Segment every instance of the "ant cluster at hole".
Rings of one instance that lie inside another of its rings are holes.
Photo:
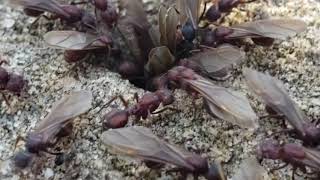
[[[119,8],[107,0],[90,0],[86,2],[74,2],[70,4],[62,4],[55,0],[9,0],[11,6],[22,6],[26,15],[39,18],[44,17],[49,20],[60,20],[62,26],[65,30],[49,31],[44,36],[44,40],[49,47],[64,50],[64,58],[69,63],[79,63],[85,60],[99,58],[111,63],[110,70],[118,73],[135,85],[149,91],[140,97],[135,96],[136,103],[131,105],[120,95],[113,97],[102,107],[98,113],[107,108],[118,98],[123,102],[125,109],[113,109],[102,116],[102,126],[105,131],[101,136],[102,143],[113,149],[118,153],[142,159],[149,168],[162,167],[163,163],[174,165],[184,178],[190,173],[196,178],[202,176],[210,180],[222,180],[226,177],[220,163],[211,162],[205,157],[179,149],[154,135],[149,128],[138,126],[126,127],[133,116],[137,121],[147,119],[150,115],[169,110],[180,111],[170,106],[175,100],[174,89],[182,89],[194,98],[202,98],[207,112],[213,117],[224,120],[241,128],[257,130],[259,126],[258,117],[251,106],[248,97],[231,89],[216,85],[215,81],[224,81],[231,77],[233,68],[245,60],[245,53],[241,49],[246,40],[257,46],[272,46],[276,39],[284,40],[304,31],[307,26],[302,20],[287,18],[265,19],[226,26],[221,25],[224,19],[233,9],[245,4],[257,2],[254,0],[177,0],[172,4],[163,4],[159,7],[157,25],[149,23],[143,3],[139,0],[119,0]],[[245,67],[243,74],[249,88],[259,96],[274,113],[287,119],[294,129],[288,131],[297,139],[302,140],[302,145],[292,143],[282,144],[269,140],[259,144],[255,153],[260,161],[265,158],[272,159],[279,159],[294,167],[294,175],[297,168],[306,173],[306,166],[319,175],[320,169],[320,152],[314,148],[319,145],[320,129],[310,122],[307,117],[290,98],[281,82],[267,74],[262,73]],[[14,157],[15,166],[22,168],[28,167],[30,161],[43,152],[61,156],[61,153],[53,153],[48,150],[55,146],[60,139],[70,134],[72,130],[72,119],[91,109],[92,93],[87,91],[78,91],[65,96],[53,106],[52,111],[27,136],[25,149]],[[0,89],[18,93],[24,86],[22,77],[8,72],[0,66]],[[242,167],[254,174],[263,171],[261,166],[250,167],[257,162],[249,160]],[[234,179],[244,180],[243,176]],[[54,114],[65,114],[58,117]],[[57,160],[59,165],[61,160]]]

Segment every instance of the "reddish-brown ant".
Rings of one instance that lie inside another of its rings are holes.
[[[92,96],[91,92],[82,90],[78,92],[73,92],[72,94],[64,96],[61,100],[55,103],[52,108],[52,111],[38,124],[36,129],[28,134],[25,146],[25,150],[18,153],[14,156],[13,160],[15,165],[20,168],[25,168],[29,165],[31,161],[35,156],[39,156],[41,152],[46,152],[55,155],[59,155],[62,153],[53,153],[47,150],[52,147],[63,137],[70,135],[72,131],[72,119],[88,111],[91,107],[92,100]]]
[[[281,160],[286,163],[285,164],[285,165],[272,169],[275,170],[281,169],[283,168],[290,164],[293,166],[292,178],[294,179],[294,175],[296,174],[296,170],[300,168],[301,171],[306,173],[306,167],[308,167],[312,169],[315,173],[319,173],[320,171],[320,150],[316,149],[307,148],[297,144],[291,143],[280,145],[276,141],[269,139],[259,145],[256,151],[258,159],[262,161],[264,159],[262,158],[277,160]]]
[[[288,93],[283,83],[277,79],[273,77],[268,74],[261,73],[257,71],[248,68],[244,70],[244,75],[248,85],[252,91],[259,95],[266,104],[268,108],[272,110],[274,114],[278,116],[282,116],[295,128],[291,130],[287,129],[288,130],[295,133],[296,137],[304,142],[305,145],[316,146],[320,144],[320,128],[314,124],[310,122],[305,114],[291,98]]]
[[[167,107],[165,108],[156,112],[155,112],[158,107],[159,107],[161,103],[163,106],[166,106],[173,103],[174,99],[174,98],[171,92],[167,89],[161,89],[154,92],[144,94],[140,99],[136,95],[137,102],[138,103],[131,107],[127,107],[127,105],[125,110],[115,110],[115,109],[104,115],[103,122],[103,127],[106,128],[119,128],[123,127],[127,124],[129,116],[134,116],[138,119],[143,118],[141,119],[145,119],[147,118],[149,114],[153,114],[162,112],[167,109],[174,109]],[[106,106],[107,106],[117,98],[121,98],[121,100],[127,104],[123,98],[121,97],[123,96],[116,96],[107,103]]]
[[[4,93],[7,92],[13,93],[14,94],[20,96],[25,86],[27,81],[25,80],[24,79],[22,75],[19,75],[14,73],[8,72],[5,68],[1,67],[1,66],[3,63],[7,63],[8,62],[4,60],[0,60],[0,93],[1,93],[7,105],[10,106],[10,104],[7,98]]]
[[[50,20],[60,19],[68,24],[72,24],[78,22],[80,22],[85,26],[92,29],[95,29],[96,24],[95,23],[95,18],[91,14],[80,8],[75,5],[67,5],[61,4],[54,0],[13,0],[9,2],[13,5],[18,5],[23,7],[26,14],[30,16],[37,17],[41,15],[45,12],[49,12],[53,14],[54,15],[50,17],[44,16],[44,17]]]
[[[192,174],[196,180],[198,176],[202,176],[209,180],[226,180],[223,170],[220,164],[214,163],[210,165],[207,159],[197,154],[193,154],[168,143],[160,139],[152,133],[150,129],[144,127],[138,126],[134,126],[132,127],[122,128],[114,130],[105,131],[101,136],[102,142],[110,148],[115,153],[122,154],[141,159],[145,162],[147,166],[151,168],[155,167],[159,167],[159,164],[169,164],[174,165],[178,167],[170,171],[173,172],[181,172],[182,179],[187,179],[188,174]]]

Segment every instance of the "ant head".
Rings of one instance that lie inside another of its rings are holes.
[[[164,75],[154,78],[152,83],[155,89],[164,89],[168,87],[169,81],[168,77],[165,75]]]
[[[23,169],[27,167],[30,163],[34,155],[35,154],[30,153],[26,151],[21,151],[17,153],[13,158],[14,165],[19,168]]]
[[[5,88],[6,85],[9,79],[9,74],[6,69],[5,69],[1,67],[0,68],[0,90]]]
[[[127,78],[138,75],[139,73],[139,67],[134,63],[130,61],[124,61],[119,65],[118,70],[119,74],[124,78]]]
[[[84,11],[82,17],[81,21],[83,25],[85,25],[87,27],[95,30],[97,25],[96,22],[96,20],[94,16],[90,13],[86,11]]]
[[[88,54],[89,54],[87,50],[66,50],[64,53],[64,58],[66,62],[71,63],[77,62],[82,60],[86,58]]]
[[[281,148],[277,141],[270,139],[269,139],[257,146],[256,151],[257,159],[261,161],[263,158],[272,159],[278,159],[279,157],[279,153]]]
[[[11,92],[18,94],[20,94],[24,87],[25,87],[26,83],[26,82],[21,75],[15,74],[14,73],[9,75],[9,79],[6,85],[6,89]]]
[[[70,16],[68,17],[64,17],[66,21],[70,22],[71,23],[79,21],[82,19],[83,13],[84,11],[76,6],[74,5],[64,5],[60,7]]]
[[[43,143],[42,142],[42,136],[38,134],[32,134],[32,133],[28,135],[25,147],[26,147],[27,150],[32,153],[37,153],[45,147],[42,147]]]
[[[205,16],[206,16],[206,20],[207,19],[211,22],[213,22],[219,19],[220,18],[222,13],[220,11],[217,7],[217,6],[214,5],[210,7],[207,12]]]
[[[103,11],[107,10],[108,4],[108,0],[93,0],[94,4],[95,7],[100,10]]]
[[[104,11],[100,12],[101,17],[103,22],[107,25],[111,25],[115,23],[116,23],[116,20],[117,22],[119,16],[115,8],[111,7],[109,7]]]
[[[182,30],[182,34],[184,38],[185,39],[190,42],[191,42],[195,39],[196,33],[196,32],[191,22],[191,20],[189,20],[189,22],[188,20],[184,26],[183,25],[181,32]]]
[[[103,127],[104,129],[113,128],[113,129],[118,128],[124,127],[127,124],[129,115],[127,111],[124,110],[112,109],[109,113],[105,114],[103,118]]]
[[[311,124],[305,124],[305,128],[306,136],[304,141],[305,141],[310,144],[315,145],[319,144],[320,134],[320,128],[316,127],[316,125],[309,123]]]
[[[241,3],[241,0],[222,0],[224,1],[219,1],[218,6],[220,11],[223,12],[227,12],[231,10],[233,8],[237,6]]]
[[[226,180],[226,178],[223,171],[222,167],[220,163],[216,164],[218,163],[214,163],[212,164],[211,164],[205,176],[207,178],[205,179],[212,180]]]
[[[208,168],[208,163],[206,158],[204,158],[199,155],[194,154],[194,155],[191,156],[186,158],[187,162],[193,166],[196,172],[196,173],[203,174],[207,172],[209,167]]]
[[[174,97],[171,92],[167,89],[160,89],[162,90],[157,90],[156,93],[161,100],[162,104],[165,106],[173,103],[174,99]]]

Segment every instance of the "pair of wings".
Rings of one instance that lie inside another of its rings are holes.
[[[303,133],[305,132],[303,125],[308,118],[297,105],[290,97],[287,92],[285,87],[282,82],[276,79],[268,74],[261,73],[257,71],[250,69],[246,68],[243,72],[246,82],[250,89],[256,94],[270,107],[279,114],[284,115],[291,125],[300,132]]]
[[[159,163],[167,163],[190,170],[193,170],[193,166],[185,161],[185,157],[192,155],[192,154],[163,141],[153,134],[151,130],[147,128],[140,126],[134,126],[130,127],[109,130],[104,132],[101,137],[102,142],[109,147],[112,152],[123,155],[151,161]],[[262,166],[258,164],[257,160],[253,158],[249,158],[244,160],[239,169],[236,173],[232,178],[232,180],[267,180],[267,172]]]
[[[73,50],[91,50],[103,48],[106,48],[106,44],[100,41],[98,36],[93,34],[80,32],[76,31],[50,31],[44,35],[44,40],[48,46],[56,49]]]
[[[202,76],[196,75],[195,80],[188,80],[190,79],[185,80],[191,87],[194,90],[203,96],[208,107],[209,112],[210,112],[219,118],[225,120],[229,122],[237,125],[243,128],[255,129],[259,126],[258,123],[258,118],[255,113],[252,109],[248,100],[245,96],[240,93],[230,90],[226,88],[217,86],[213,84],[210,80],[203,78]]]
[[[310,167],[318,172],[320,172],[320,151],[317,149],[315,149],[303,147],[305,154],[305,158],[301,160],[300,161],[307,166]]]
[[[287,19],[269,19],[243,23],[229,27],[234,31],[229,35],[224,38],[231,39],[248,37],[255,38],[266,37],[274,39],[279,39],[284,40],[289,37],[293,36],[305,30],[307,26],[303,21],[295,19],[285,18]],[[198,28],[199,19],[203,10],[202,6],[203,4],[203,0],[178,0],[176,4],[177,4],[177,8],[180,14],[180,21],[183,25],[186,21],[191,20],[195,30]]]
[[[176,2],[177,10],[178,10],[180,15],[180,19],[181,25],[184,25],[187,21],[191,21],[192,24],[194,29],[198,29],[199,18],[200,18],[202,11],[204,11],[204,7],[202,7],[203,3],[203,0],[177,0]]]
[[[145,64],[148,58],[148,54],[152,48],[153,48],[157,45],[159,40],[158,35],[148,21],[146,12],[145,11],[141,0],[120,0],[120,7],[126,10],[126,15],[119,19],[117,27],[125,39],[126,43],[135,57],[137,61],[142,64]]]
[[[179,15],[175,7],[170,6],[172,7],[166,8],[166,7],[162,5],[159,10],[159,20],[158,18],[160,37],[160,45],[168,47],[172,53],[175,53],[176,45],[176,35],[177,27],[179,23]]]
[[[36,10],[49,12],[55,14],[63,15],[65,17],[70,17],[70,15],[62,9],[60,4],[57,1],[53,0],[7,0],[11,6],[22,6],[22,7],[31,9]]]
[[[285,40],[287,38],[295,35],[304,31],[307,27],[306,23],[300,20],[286,18],[288,19],[272,19],[258,20],[256,21],[243,23],[229,27],[234,31],[232,33],[224,37],[227,39],[232,39],[243,38],[247,37],[254,38],[266,37],[268,38]]]
[[[91,91],[80,90],[82,91],[72,92],[71,94],[63,96],[61,100],[57,101],[52,107],[51,112],[36,126],[35,130],[30,133],[37,134],[41,134],[43,138],[43,142],[49,142],[51,138],[55,136],[60,131],[62,127],[68,123],[74,118],[88,111],[92,106],[92,99],[93,99]]]
[[[203,51],[198,53],[194,55],[188,59],[197,63],[200,64],[201,67],[206,75],[213,79],[221,80],[225,79],[229,76],[231,69],[232,66],[238,64],[244,60],[245,58],[245,53],[243,52],[238,48],[228,44],[224,44],[216,48],[208,48]]]
[[[186,156],[191,155],[191,153],[182,150],[160,139],[153,134],[151,130],[145,127],[139,126],[132,126],[134,127],[129,127],[117,129],[113,129],[105,132],[101,135],[102,142],[110,148],[112,152],[128,156],[150,161],[161,163],[167,163],[193,171],[194,167],[185,160]]]

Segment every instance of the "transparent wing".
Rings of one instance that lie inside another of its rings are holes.
[[[310,167],[318,171],[320,171],[320,151],[316,149],[306,148],[304,146],[304,149],[306,157],[302,160],[303,164],[305,164]]]
[[[192,87],[196,91],[202,95],[207,101],[215,105],[215,107],[218,107],[221,113],[225,113],[236,118],[232,119],[223,119],[225,120],[238,125],[241,127],[246,127],[248,126],[252,128],[257,128],[258,124],[257,122],[258,118],[255,113],[252,109],[248,100],[245,96],[237,92],[227,89],[223,87],[216,86],[210,81],[198,75],[194,80],[186,80]]]
[[[87,50],[101,48],[105,47],[105,43],[99,43],[99,41],[97,41],[97,36],[91,34],[75,31],[50,31],[44,35],[44,39],[47,45],[53,48],[71,50]]]
[[[92,93],[89,91],[81,90],[83,91],[73,92],[69,95],[66,95],[60,100],[53,105],[50,113],[39,123],[34,132],[38,133],[54,129],[60,125],[64,124],[71,119],[76,117],[84,113],[89,110],[92,106],[91,104],[92,102],[93,96],[92,98]]]
[[[142,64],[146,63],[148,58],[148,54],[153,47],[155,46],[153,41],[155,38],[153,35],[151,26],[148,21],[146,12],[144,10],[141,0],[120,0],[120,7],[126,10],[126,15],[118,21],[118,27],[120,31],[124,37],[127,44],[137,60],[139,60]]]
[[[125,18],[127,23],[137,27],[140,29],[149,29],[151,26],[148,21],[147,16],[144,10],[141,0],[120,0],[120,5],[121,7],[126,9],[126,14]]]
[[[255,158],[251,157],[251,158],[246,159],[241,163],[240,167],[232,178],[232,180],[271,180],[271,179],[268,175],[267,171],[259,164]]]
[[[195,30],[196,28],[197,30],[199,21],[200,13],[202,13],[200,9],[201,9],[202,0],[178,0],[177,3],[177,8],[180,13],[180,22],[182,25],[184,24],[190,19],[194,28]]]
[[[57,1],[53,0],[8,0],[10,5],[21,6],[25,8],[49,12],[56,14],[62,15],[66,17],[69,17],[69,14],[62,9],[60,4]]]
[[[165,22],[166,24],[166,33],[167,45],[171,52],[175,53],[176,43],[176,34],[177,28],[179,21],[179,17],[177,12],[175,8],[174,7],[170,7],[167,11]]]
[[[305,30],[306,30],[307,25],[303,21],[294,19],[271,19],[267,20],[261,20],[250,22],[244,23],[230,27],[235,31],[226,37],[227,38],[251,37],[255,37],[260,36],[272,38],[285,40],[287,38],[295,35]]]
[[[165,142],[161,140],[156,136],[147,128],[139,126],[132,126],[134,127],[123,128],[106,131],[102,134],[101,139],[103,143],[111,148],[114,153],[116,153],[139,158],[143,160],[147,160],[160,163],[168,163],[191,170],[194,170],[193,166],[187,163],[184,158],[184,153],[176,148]]]
[[[163,46],[164,45],[168,44],[166,33],[166,20],[167,8],[162,5],[161,4],[158,15],[159,17],[158,21],[159,25],[160,38],[160,42]]]
[[[279,114],[283,114],[287,119],[292,126],[301,132],[304,132],[303,123],[306,119],[306,115],[302,112],[289,96],[283,84],[278,80],[269,75],[261,73],[251,69],[246,68],[243,72],[245,78],[249,88],[259,96],[260,96],[265,103]]]
[[[243,52],[239,49],[230,45],[224,45],[217,48],[214,48],[206,50],[195,55],[189,59],[200,63],[203,69],[211,76],[215,77],[217,73],[225,69],[228,69],[234,64],[240,63],[244,58],[245,57]]]
[[[258,125],[257,121],[248,120],[246,119],[240,119],[240,118],[229,113],[220,108],[213,103],[204,99],[204,101],[207,110],[210,115],[215,116],[219,118],[227,121],[233,124],[235,124],[241,127],[242,128],[254,129],[258,127]]]

